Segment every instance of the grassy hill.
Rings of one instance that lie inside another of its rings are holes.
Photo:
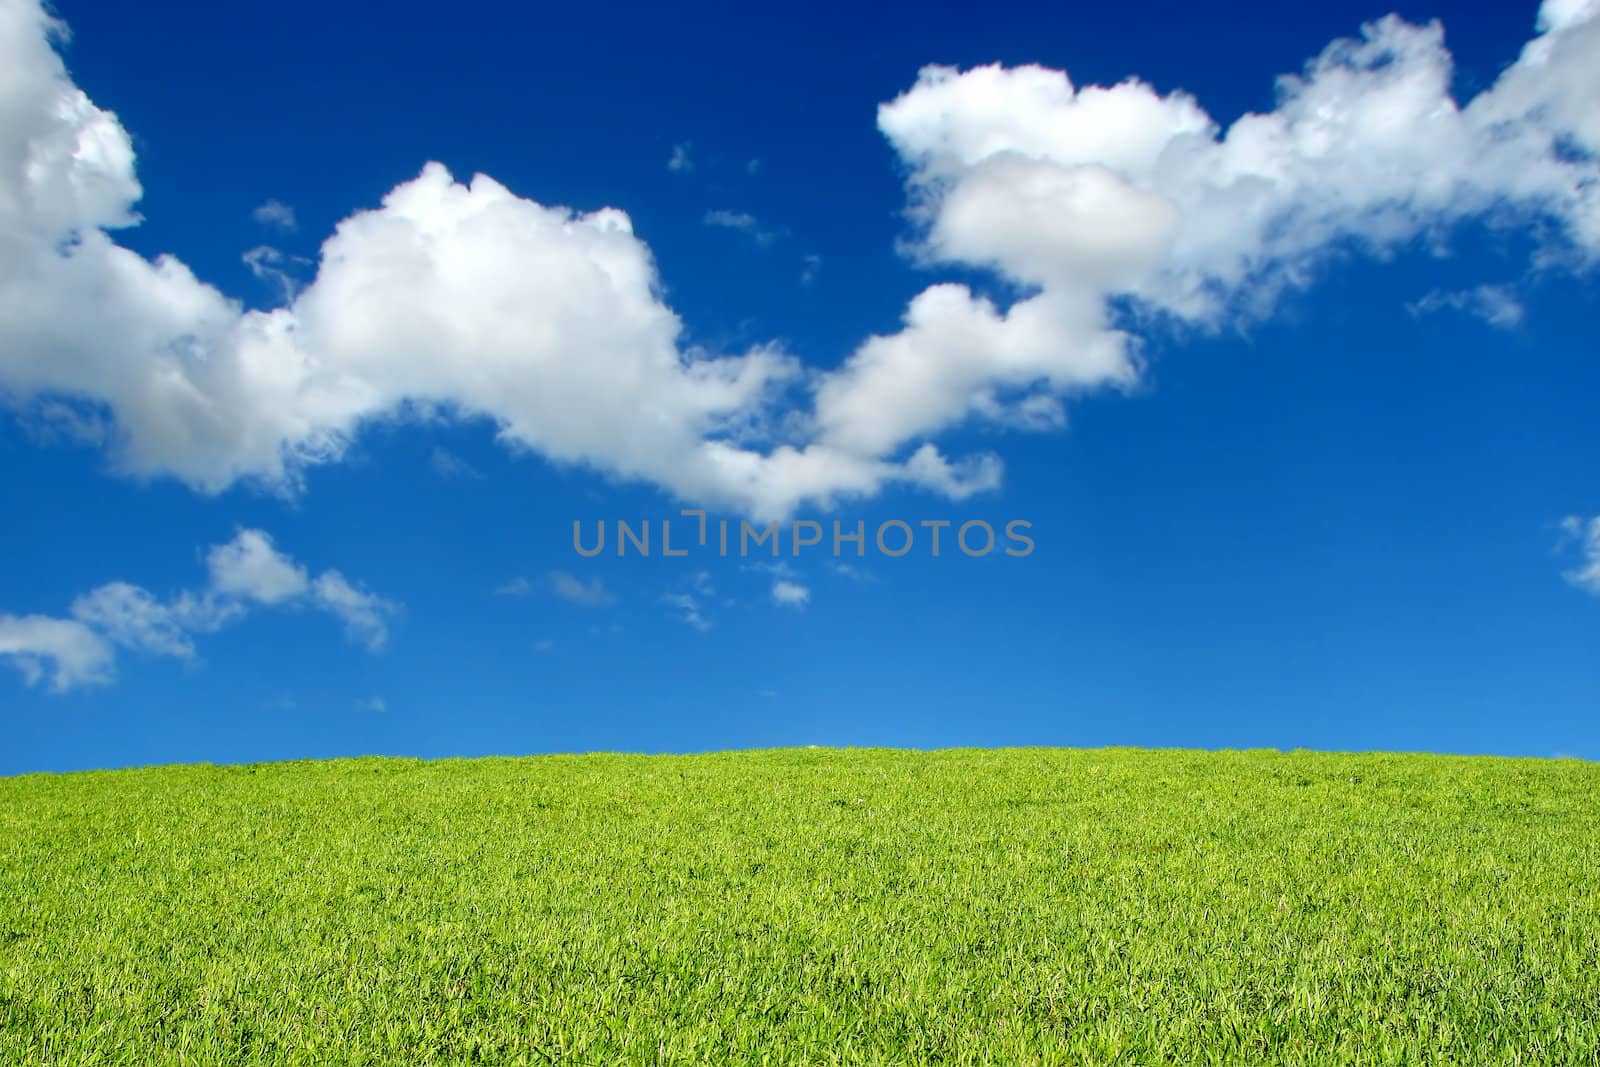
[[[804,749],[678,757],[598,756],[434,761],[371,759],[229,767],[197,766],[0,779],[0,1064],[1095,1063],[1183,1062],[1585,1064],[1600,1063],[1600,766],[1579,762],[1393,755],[1115,750],[886,751]]]

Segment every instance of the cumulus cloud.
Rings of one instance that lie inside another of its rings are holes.
[[[82,622],[36,615],[22,616],[0,614],[0,656],[11,659],[29,685],[38,684],[49,672],[49,686],[53,691],[62,692],[75,687],[108,684],[114,676],[114,650],[109,641]]]
[[[254,607],[307,608],[326,612],[343,621],[348,637],[375,652],[384,645],[397,605],[351,583],[339,571],[329,570],[312,579],[305,568],[278,550],[269,535],[257,529],[241,529],[232,541],[212,547],[206,555],[208,584],[163,600],[144,588],[124,581],[112,581],[76,598],[70,607],[71,618],[0,615],[0,657],[10,658],[31,686],[42,680],[48,665],[51,689],[59,692],[79,686],[106,684],[114,679],[116,646],[144,654],[190,660],[195,657],[194,635],[216,630],[243,617]]]
[[[94,629],[118,645],[156,655],[164,655],[187,660],[193,658],[195,651],[189,630],[196,624],[196,614],[191,608],[193,600],[182,600],[173,604],[163,603],[144,588],[116,580],[74,600],[71,613],[79,622]]]
[[[1566,539],[1577,546],[1581,559],[1577,566],[1564,572],[1565,579],[1575,587],[1600,597],[1600,515],[1589,519],[1572,516],[1563,521],[1562,528]]]
[[[1131,80],[1111,87],[1076,87],[1065,73],[1038,67],[926,68],[908,91],[879,109],[879,126],[905,165],[917,259],[993,272],[1018,296],[1003,303],[960,284],[936,283],[911,301],[898,330],[868,339],[836,369],[812,373],[774,344],[721,354],[686,345],[647,248],[617,208],[582,212],[523,199],[483,174],[462,183],[437,163],[335,227],[304,286],[285,285],[283,307],[247,312],[170,256],[149,261],[114,243],[110,232],[135,223],[140,190],[128,133],[74,85],[47,37],[54,24],[34,0],[0,6],[0,394],[26,409],[52,403],[103,429],[113,468],[137,476],[171,476],[210,494],[242,481],[293,494],[312,465],[337,461],[365,425],[418,413],[489,422],[506,446],[657,487],[680,499],[769,518],[902,484],[957,498],[998,486],[1003,469],[994,455],[946,457],[931,440],[954,426],[977,421],[1030,432],[1061,429],[1074,395],[1138,383],[1144,336],[1165,321],[1208,329],[1269,312],[1284,287],[1307,285],[1333,250],[1387,251],[1419,236],[1437,238],[1462,221],[1530,225],[1544,235],[1541,264],[1589,266],[1600,251],[1600,19],[1589,0],[1549,0],[1534,38],[1492,87],[1463,105],[1450,97],[1451,62],[1439,27],[1382,18],[1280,81],[1276,108],[1221,126],[1194,99]],[[675,147],[669,167],[693,167],[687,142]]]
[[[1060,400],[1087,389],[1127,386],[1138,377],[1140,340],[1130,328],[1153,317],[1208,328],[1267,312],[1284,287],[1306,285],[1333,250],[1355,246],[1379,253],[1471,218],[1494,225],[1538,223],[1547,231],[1546,255],[1590,265],[1600,250],[1600,118],[1600,24],[1593,4],[1551,3],[1543,10],[1539,35],[1493,87],[1463,106],[1450,97],[1451,63],[1439,25],[1414,26],[1392,16],[1364,26],[1360,39],[1335,41],[1300,74],[1280,78],[1276,109],[1243,117],[1224,129],[1183,92],[1163,95],[1136,79],[1110,87],[1075,87],[1065,73],[1039,67],[925,68],[913,88],[879,110],[879,126],[910,169],[908,185],[918,258],[991,269],[1028,294],[1003,310],[958,285],[936,285],[913,300],[902,332],[871,341],[819,389],[817,416],[826,441],[869,453],[972,417],[1047,428],[1061,424]],[[1504,326],[1520,312],[1508,293],[1484,288],[1469,297],[1471,309]],[[1113,314],[1120,301],[1137,314]]]

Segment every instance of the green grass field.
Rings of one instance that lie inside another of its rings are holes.
[[[807,749],[681,757],[597,756],[423,762],[379,759],[226,767],[200,766],[0,779],[0,1064],[1225,1063],[1600,1064],[1600,768],[1591,763],[1454,757],[1109,750],[884,751]]]

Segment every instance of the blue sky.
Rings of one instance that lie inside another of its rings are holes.
[[[1523,7],[1347,5],[1309,11],[1158,9],[810,7],[803,16],[693,7],[620,13],[506,5],[451,22],[433,6],[233,5],[147,10],[62,0],[54,50],[33,0],[0,0],[0,389],[0,774],[194,760],[730,748],[789,744],[1305,746],[1600,757],[1600,509],[1595,257],[1600,254],[1600,17],[1582,0]],[[835,560],[826,545],[783,559],[583,557],[572,550],[573,522],[665,521],[690,506],[737,521],[866,524],[867,558]],[[880,556],[870,531],[892,519],[1031,523],[1032,554]]]

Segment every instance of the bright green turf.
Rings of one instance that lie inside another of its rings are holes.
[[[602,756],[430,762],[374,759],[229,768],[204,766],[0,779],[0,1064],[1079,1063],[1180,1062],[1582,1064],[1600,1063],[1600,767],[1584,762],[1376,755],[1045,750],[790,750],[687,757]]]

